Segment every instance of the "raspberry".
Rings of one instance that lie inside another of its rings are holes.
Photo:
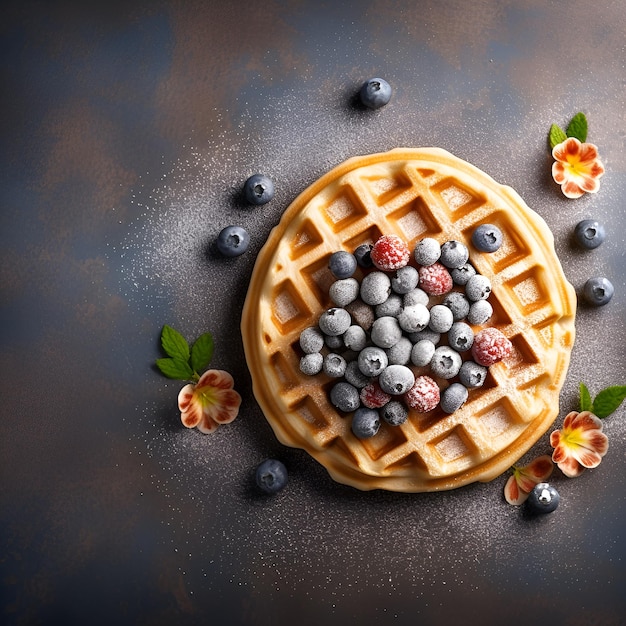
[[[453,284],[452,278],[448,269],[438,262],[428,266],[423,266],[419,268],[419,287],[429,295],[434,296],[444,295],[452,290]]]
[[[372,409],[380,408],[385,405],[391,400],[391,396],[383,391],[379,384],[375,381],[372,381],[361,390],[360,395],[361,403],[366,407]]]
[[[415,383],[411,389],[405,394],[405,398],[408,405],[417,412],[424,413],[433,410],[439,404],[440,398],[440,393],[438,385],[431,377],[423,375],[416,377]]]
[[[383,235],[375,243],[371,251],[371,258],[375,266],[379,269],[385,271],[394,271],[406,266],[410,259],[410,252],[406,243],[401,239],[394,235]]]
[[[496,328],[491,327],[481,330],[476,334],[472,348],[472,355],[475,362],[481,365],[488,367],[500,361],[508,356],[512,350],[512,344],[508,338],[500,331]]]

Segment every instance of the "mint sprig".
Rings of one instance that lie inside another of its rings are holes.
[[[201,372],[207,368],[213,355],[214,343],[211,333],[204,333],[195,341],[191,348],[185,338],[176,330],[170,326],[164,325],[161,335],[161,345],[167,356],[156,360],[156,366],[166,377],[178,380],[199,380]]]
[[[626,396],[626,385],[611,386],[606,388],[598,393],[592,402],[591,396],[586,386],[580,382],[580,411],[590,411],[600,418],[605,418],[612,414],[622,403]]]
[[[579,112],[571,119],[565,131],[556,124],[551,125],[549,133],[549,138],[550,148],[552,149],[557,145],[561,143],[571,136],[584,143],[587,139],[588,125],[585,113]]]

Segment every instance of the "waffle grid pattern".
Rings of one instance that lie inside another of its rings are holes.
[[[284,215],[285,227],[272,235],[258,261],[266,264],[260,278],[254,276],[248,299],[262,296],[255,322],[245,316],[251,309],[247,301],[242,328],[257,398],[281,442],[306,449],[327,468],[335,479],[362,489],[381,488],[404,491],[448,489],[476,480],[490,480],[512,465],[508,449],[524,453],[556,418],[559,392],[565,375],[574,338],[572,292],[553,253],[549,231],[525,206],[511,210],[512,198],[485,175],[478,181],[474,169],[440,150],[435,155],[445,155],[434,164],[424,163],[424,150],[414,159],[399,159],[389,152],[389,160],[352,168],[322,186],[301,206],[297,200]],[[443,241],[455,239],[468,243],[476,270],[492,279],[494,316],[489,324],[497,326],[514,343],[514,353],[507,361],[491,367],[484,388],[472,390],[465,405],[450,416],[437,409],[429,414],[411,413],[405,424],[394,428],[384,423],[376,437],[360,441],[350,432],[350,417],[341,415],[328,401],[328,389],[336,382],[321,375],[310,378],[300,373],[298,340],[301,329],[316,322],[322,311],[330,306],[327,293],[333,278],[327,267],[329,254],[338,249],[352,250],[361,243],[375,241],[382,234],[396,233],[412,246],[425,235]],[[504,233],[504,245],[492,255],[478,253],[469,246],[472,229],[484,222],[496,223]],[[251,351],[251,333],[264,339]],[[260,281],[255,297],[255,279]]]

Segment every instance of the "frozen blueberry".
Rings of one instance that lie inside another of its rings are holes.
[[[299,342],[301,349],[307,354],[319,352],[321,351],[324,345],[324,338],[322,332],[316,327],[307,327],[300,333]]]
[[[466,401],[468,397],[468,389],[463,385],[459,383],[453,383],[442,391],[440,401],[440,405],[443,411],[449,414],[453,413],[461,407]]]
[[[336,278],[341,279],[345,279],[351,277],[355,272],[357,265],[357,261],[355,255],[343,250],[332,253],[329,260],[329,269]]]
[[[395,275],[391,280],[392,288],[395,293],[400,294],[407,294],[416,288],[418,283],[419,277],[418,271],[414,267],[407,265],[397,270]]]
[[[497,226],[490,224],[481,224],[472,232],[472,242],[479,251],[488,253],[492,253],[498,250],[502,244],[502,232]]]
[[[427,339],[423,339],[414,345],[411,352],[411,361],[415,366],[422,367],[430,364],[435,352],[436,348],[435,344],[431,341]]]
[[[367,344],[367,336],[365,331],[359,325],[353,324],[346,331],[343,336],[343,342],[345,347],[356,352],[360,352]]]
[[[336,384],[331,388],[330,395],[331,404],[341,411],[347,413],[352,412],[359,408],[360,402],[359,392],[357,388],[347,382],[341,381]]]
[[[319,322],[318,320],[319,327],[325,335],[334,336],[342,335],[348,329],[351,324],[351,315],[344,309],[335,307],[327,310],[320,317]]]
[[[591,304],[595,306],[602,306],[607,304],[611,299],[614,293],[614,288],[611,282],[606,277],[594,277],[587,280],[583,288],[583,293],[586,300]]]
[[[375,307],[375,312],[377,317],[391,316],[396,317],[402,311],[403,303],[402,297],[400,295],[392,293],[384,302]]]
[[[354,254],[358,265],[363,268],[369,268],[373,266],[373,262],[371,258],[371,251],[374,245],[365,243],[360,245],[355,249]]]
[[[225,256],[230,257],[235,257],[245,253],[248,248],[250,240],[248,232],[243,228],[239,226],[228,226],[221,230],[217,238],[216,243],[219,252]]]
[[[488,298],[491,293],[491,282],[487,277],[479,274],[476,274],[469,279],[465,287],[465,293],[468,299],[472,302]]]
[[[450,379],[454,377],[458,374],[462,364],[462,359],[459,353],[448,346],[441,346],[436,349],[430,364],[431,371],[436,376],[446,379]]]
[[[439,260],[441,253],[441,247],[438,241],[432,238],[424,238],[418,242],[414,250],[414,258],[417,263],[422,266],[428,266],[432,265]]]
[[[378,109],[385,105],[390,101],[392,93],[392,89],[388,82],[380,78],[372,78],[365,82],[360,88],[359,95],[362,104],[372,109]]]
[[[244,185],[244,193],[247,201],[252,204],[257,205],[263,205],[270,201],[274,195],[274,185],[272,180],[267,176],[259,174],[255,174],[248,178]]]
[[[527,506],[531,513],[536,514],[543,514],[552,512],[557,508],[560,501],[560,496],[558,492],[554,487],[547,483],[538,483],[530,493],[527,502]]]
[[[425,339],[431,341],[435,346],[438,345],[441,339],[441,334],[433,331],[427,328],[422,331],[415,333],[409,333],[409,339],[415,344]]]
[[[411,369],[403,365],[390,365],[379,375],[379,385],[383,391],[391,395],[402,395],[412,388],[415,382],[415,377]]]
[[[448,332],[448,342],[450,347],[459,352],[465,352],[471,348],[474,340],[474,333],[471,327],[466,322],[455,322]]]
[[[401,329],[408,333],[420,332],[426,328],[431,320],[431,312],[424,304],[416,304],[411,306],[405,306],[399,314],[397,319]]]
[[[380,425],[380,418],[377,410],[364,407],[360,407],[354,412],[351,426],[353,434],[360,439],[364,439],[372,437],[378,432]]]
[[[575,228],[574,233],[577,243],[586,249],[594,249],[601,245],[606,240],[606,232],[604,226],[600,223],[594,220],[587,219],[579,222]]]
[[[344,307],[356,300],[359,294],[360,288],[358,281],[354,278],[345,278],[334,282],[329,289],[329,297],[334,304],[339,307]]]
[[[372,326],[370,336],[373,343],[382,348],[389,348],[397,343],[402,336],[402,330],[396,318],[391,316],[385,316],[375,320]]]
[[[277,493],[285,487],[288,481],[288,475],[286,467],[281,461],[274,459],[267,459],[257,467],[255,476],[258,487],[266,493],[271,495]]]
[[[388,357],[388,361],[390,365],[394,364],[403,365],[409,363],[413,345],[408,337],[402,336],[398,342],[386,350],[386,353]]]
[[[429,304],[429,296],[425,291],[420,288],[416,288],[411,291],[403,295],[403,307],[411,306],[416,304],[420,304],[426,306]]]
[[[323,360],[323,370],[325,374],[332,378],[340,378],[344,375],[347,365],[345,358],[341,355],[334,353],[328,353]]]
[[[336,351],[341,351],[344,347],[343,339],[343,335],[324,335],[324,342],[326,346],[330,349]]]
[[[449,331],[454,323],[453,314],[450,308],[442,304],[438,304],[431,307],[430,312],[430,317],[429,328],[433,331],[439,333],[444,333]]]
[[[389,424],[393,426],[398,426],[404,423],[408,416],[408,411],[405,405],[398,401],[392,400],[379,410],[381,417]]]
[[[381,348],[370,346],[363,349],[358,356],[358,363],[361,373],[370,377],[377,377],[388,365],[388,358],[385,352]]]
[[[468,360],[463,363],[459,371],[459,380],[466,388],[476,388],[480,387],[484,384],[487,374],[488,368],[478,364],[473,361]]]
[[[470,263],[466,263],[458,268],[454,268],[449,271],[453,280],[454,284],[461,286],[465,286],[471,277],[477,273],[474,267]]]
[[[300,371],[306,375],[313,376],[317,375],[322,371],[324,358],[322,354],[318,352],[306,354],[301,358],[299,366],[300,367]]]
[[[493,313],[493,306],[486,300],[479,300],[472,303],[469,310],[467,317],[468,322],[473,325],[481,325],[486,323],[491,317]]]
[[[442,303],[442,304],[446,306],[452,311],[453,319],[455,322],[460,321],[466,318],[470,309],[470,303],[462,292],[453,291],[446,295]]]
[[[358,389],[361,389],[368,385],[370,381],[370,377],[362,373],[359,367],[358,360],[348,362],[344,375],[345,381],[349,383]]]
[[[444,243],[441,247],[441,254],[439,260],[441,264],[450,269],[460,268],[468,261],[469,255],[469,249],[461,242],[452,240]]]
[[[367,304],[374,306],[382,303],[387,299],[391,291],[391,282],[389,276],[383,272],[379,271],[375,271],[366,275],[361,282],[360,294],[363,301]]]

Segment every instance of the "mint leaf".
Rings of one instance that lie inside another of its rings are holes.
[[[161,336],[161,342],[163,349],[168,356],[177,359],[187,362],[189,359],[190,353],[188,343],[180,333],[168,325],[164,325]]]
[[[598,393],[593,403],[593,411],[596,416],[600,418],[606,417],[615,411],[626,397],[626,385],[622,386],[612,386],[605,389]]]
[[[567,137],[574,137],[578,139],[582,142],[586,142],[588,127],[586,116],[581,111],[573,117],[568,126],[566,132]]]
[[[189,380],[193,378],[193,372],[187,361],[181,360],[177,358],[162,358],[156,360],[156,365],[165,376],[172,379],[181,380]]]
[[[556,124],[552,124],[550,129],[549,136],[550,146],[552,150],[556,145],[561,143],[567,139],[566,133]]]
[[[587,411],[593,411],[593,405],[590,394],[588,388],[583,384],[585,383],[580,383],[580,412]]]
[[[214,342],[211,333],[204,333],[195,341],[191,349],[191,366],[196,373],[201,374],[206,368],[210,362],[213,355],[214,347]]]

